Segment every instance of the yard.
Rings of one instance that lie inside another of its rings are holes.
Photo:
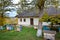
[[[23,27],[22,31],[18,32],[13,30],[11,31],[3,30],[5,31],[0,31],[0,40],[43,40],[42,36],[41,38],[39,37],[40,38],[36,37],[36,34],[37,30],[34,30],[34,28]],[[60,40],[60,33],[57,33],[56,36],[56,40]]]
[[[0,31],[0,40],[43,40],[42,36],[41,38],[36,37],[36,34],[37,30],[35,30],[32,28],[23,27],[23,30],[19,32],[12,30],[14,31]]]
[[[56,36],[56,40],[60,40],[60,33],[57,33]]]

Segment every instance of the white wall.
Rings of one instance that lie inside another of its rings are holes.
[[[26,26],[31,25],[30,22],[30,18],[22,18],[22,22],[21,23],[20,18],[18,18],[18,24],[21,25],[25,25]],[[39,19],[40,18],[33,18],[33,25],[38,25]],[[26,22],[24,22],[24,19],[26,19]]]
[[[33,18],[34,25],[38,25],[39,19],[40,18]]]
[[[52,23],[50,22],[42,22],[43,27],[45,25],[50,25]]]
[[[26,25],[26,26],[30,25],[30,18],[22,18],[22,22],[21,23],[20,18],[18,18],[18,24],[22,25]],[[26,22],[24,22],[24,19],[26,19]]]

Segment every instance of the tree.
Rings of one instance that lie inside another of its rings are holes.
[[[1,1],[0,4],[0,14],[2,17],[5,11],[4,9],[6,9],[4,8],[10,5],[11,5],[11,0],[0,0]]]
[[[40,17],[39,15],[40,19],[43,15],[43,11],[45,2],[45,0],[37,0],[37,1],[36,5],[39,10]],[[42,22],[40,20],[39,23],[37,34],[38,38],[40,36],[42,36]],[[39,32],[39,30],[40,30],[40,31]],[[38,36],[38,34],[39,34],[39,35]]]
[[[19,13],[25,10],[32,10],[35,6],[36,0],[20,0],[20,4],[19,2],[20,8],[19,6],[18,13]]]
[[[50,22],[49,18],[50,18],[47,12],[45,12],[40,20],[42,22]]]
[[[3,26],[4,16],[3,15],[5,12],[5,7],[9,6],[10,4],[11,6],[11,0],[0,0],[0,15],[1,19],[0,20],[0,24],[3,24],[1,25],[0,26]]]
[[[56,8],[56,14],[54,18],[54,20],[58,22],[57,19],[58,18],[57,15],[57,11],[60,4],[59,5],[59,0],[52,0],[49,2],[49,6],[50,5]],[[53,19],[52,17],[52,19],[51,22]],[[47,3],[47,2],[46,1],[46,3]]]
[[[56,0],[32,0],[31,2],[24,0],[19,0],[21,1],[20,4],[21,8],[20,6],[20,11],[27,10],[31,10],[29,9],[33,8],[37,7],[35,8],[39,9],[39,14],[40,14],[39,18],[43,18],[42,17],[44,13],[43,13],[45,6],[45,2],[46,4],[46,6],[48,4],[49,5],[53,5],[57,6],[57,2],[58,3]],[[41,29],[41,36],[42,34],[42,24],[41,23],[43,22],[39,21],[39,29]],[[46,3],[47,1],[49,2],[47,3]],[[31,6],[29,5],[33,5]],[[33,6],[34,5],[34,7]]]
[[[33,8],[39,9],[39,14],[41,14],[39,17],[41,18],[43,16],[43,12],[45,0],[35,0],[29,1],[31,0],[20,0],[20,11],[27,10],[31,10]],[[40,23],[39,26],[40,24],[39,28],[41,29],[41,36],[42,34],[42,24],[41,23],[43,22],[38,22]]]

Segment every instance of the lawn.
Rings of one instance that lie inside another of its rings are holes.
[[[56,40],[60,40],[60,33],[57,33],[56,36]]]
[[[42,36],[41,38],[39,37],[40,38],[36,37],[36,34],[37,30],[35,30],[32,28],[23,27],[22,31],[18,32],[13,30],[14,31],[0,31],[0,40],[43,40]]]

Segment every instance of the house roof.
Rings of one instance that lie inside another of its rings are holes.
[[[46,9],[46,11],[48,14],[49,15],[59,15],[60,13],[60,8],[58,8],[50,7]]]
[[[20,18],[21,17],[38,17],[44,14],[42,13],[40,13],[40,14],[35,11],[28,11],[24,10],[24,11],[16,16],[16,17]],[[60,8],[58,9],[55,8],[51,6],[52,7],[50,7],[44,10],[48,13],[49,17],[51,15],[59,15],[60,13]]]
[[[27,10],[24,11],[16,16],[19,18],[20,17],[39,17],[39,14],[35,12],[37,11],[25,11]]]

